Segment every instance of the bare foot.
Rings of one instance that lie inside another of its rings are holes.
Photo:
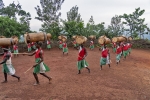
[[[39,83],[35,83],[33,84],[34,86],[39,85]]]
[[[51,84],[51,82],[50,82],[52,79],[52,77],[49,77],[49,84]]]
[[[18,79],[18,82],[20,82],[20,76]]]

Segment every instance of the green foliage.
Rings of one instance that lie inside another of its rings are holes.
[[[64,1],[65,0],[40,0],[41,8],[40,7],[40,6],[35,7],[38,17],[35,17],[35,19],[36,19],[43,22],[43,26],[42,24],[43,29],[46,28],[50,27],[51,25],[51,24],[55,23],[59,23],[59,17],[62,15],[60,14],[62,13],[58,12],[61,8],[61,6]]]
[[[84,27],[84,23],[82,22],[70,21],[65,22],[63,23],[64,25],[63,29],[65,30],[64,33],[66,32],[67,34],[66,35],[70,38],[74,35],[82,35],[82,34]]]
[[[111,34],[114,36],[118,36],[122,35],[124,30],[123,23],[122,24],[121,19],[118,15],[114,15],[116,16],[112,17],[111,21],[111,25],[109,26],[108,27],[110,31],[111,29]]]
[[[18,4],[20,3],[16,4],[13,2],[14,3],[10,3],[9,6],[4,7],[1,9],[0,10],[0,15],[4,15],[14,20],[18,20],[17,19],[16,15],[20,16],[20,24],[21,24],[20,28],[17,29],[23,29],[19,32],[21,33],[25,32],[23,33],[27,32],[25,31],[30,32],[30,26],[29,28],[31,17],[30,13],[23,10],[22,9],[20,4]],[[8,30],[7,28],[6,30]]]
[[[12,19],[11,19],[8,17],[0,17],[0,32],[1,30],[0,35],[2,35],[8,37],[10,37],[14,35],[18,36],[18,38],[21,34],[25,34],[24,33],[23,29],[22,24],[18,23],[16,20]]]
[[[1,9],[0,10],[0,15],[4,15],[9,17],[10,18],[18,19],[16,18],[16,14],[18,14],[21,9],[21,6],[18,2],[17,6],[14,2],[10,4],[8,5],[10,6],[4,7]]]
[[[145,10],[140,10],[140,8],[136,8],[134,12],[131,14],[124,14],[123,16],[119,16],[124,19],[125,19],[126,22],[123,22],[123,24],[129,26],[129,29],[125,31],[128,31],[128,35],[130,35],[135,38],[139,36],[140,36],[141,39],[141,36],[145,35],[143,34],[148,34],[149,30],[149,27],[148,29],[147,24],[144,24],[145,19],[143,17],[143,19],[139,17],[142,16],[144,14]]]
[[[81,16],[78,12],[78,7],[76,6],[74,7],[72,7],[68,13],[67,11],[67,19],[68,21],[72,21],[81,22],[82,21]]]
[[[35,7],[38,17],[35,17],[35,19],[36,19],[43,22],[42,27],[40,30],[41,31],[49,33],[51,33],[54,39],[56,39],[60,32],[61,31],[59,22],[59,18],[61,15],[62,14],[58,11],[61,9],[61,5],[63,4],[64,0],[40,0],[41,8],[40,7],[40,6]]]

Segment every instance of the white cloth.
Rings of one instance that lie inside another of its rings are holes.
[[[109,55],[108,55],[106,59],[106,64],[110,64]]]
[[[9,71],[8,75],[9,74],[10,75],[14,75],[15,74],[15,70],[13,66],[11,65],[13,64],[6,64]]]
[[[6,64],[10,64],[8,65],[12,64],[11,61],[11,56],[6,62]]]
[[[82,48],[80,45],[79,50],[79,54],[81,52]]]
[[[40,64],[40,73],[45,73],[46,69],[42,61]]]

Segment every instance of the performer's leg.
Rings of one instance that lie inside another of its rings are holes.
[[[90,70],[87,66],[86,69],[88,69],[88,70],[90,74]]]
[[[78,70],[78,74],[81,74],[81,72],[82,71]]]
[[[35,80],[36,78],[36,83],[33,85],[38,85],[39,83],[38,77],[36,73],[33,73]]]
[[[48,76],[44,73],[40,73],[40,74],[49,79],[49,84],[51,79],[52,81],[52,78]]]
[[[13,77],[17,78],[19,83],[20,80],[20,77],[19,77],[14,74],[15,75],[10,75]]]
[[[102,65],[100,65],[100,70],[102,70]]]
[[[4,76],[5,80],[2,82],[0,83],[7,83],[7,74],[4,70]]]
[[[110,64],[108,64],[108,65],[110,69]]]

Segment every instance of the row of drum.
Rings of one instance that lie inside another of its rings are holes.
[[[28,43],[40,41],[46,41],[51,39],[52,37],[53,36],[49,33],[45,34],[47,33],[40,32],[42,33],[28,33],[24,34],[24,40],[26,44]],[[108,44],[112,42],[116,43],[115,42],[131,41],[132,39],[132,37],[128,37],[128,38],[124,36],[112,37],[114,38],[110,39],[103,35],[104,36],[100,36],[98,39],[98,43],[102,45],[104,44]],[[8,46],[13,45],[18,43],[18,37],[16,36],[12,36],[11,38],[7,38],[3,36],[0,36],[0,46]],[[85,43],[87,41],[87,37],[83,36],[78,36],[76,35],[72,37],[75,41],[79,44]],[[64,41],[64,42],[67,41],[67,36],[66,36],[60,35],[62,36],[58,36],[58,39]],[[96,39],[96,36],[92,35],[90,35],[89,38],[93,40]]]

